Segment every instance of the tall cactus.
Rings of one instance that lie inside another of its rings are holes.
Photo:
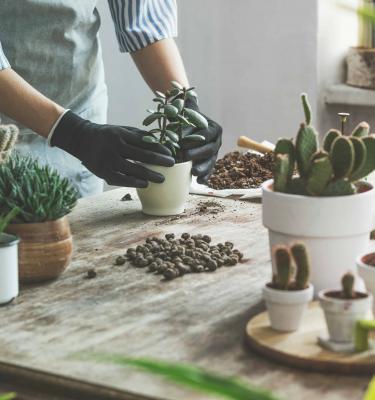
[[[18,128],[14,125],[0,125],[0,163],[6,162],[7,161],[14,146],[17,140],[19,131],[18,132]]]
[[[303,243],[296,243],[291,246],[291,251],[296,267],[295,287],[298,291],[307,288],[309,280],[310,274],[310,262],[308,253],[306,247]]]
[[[375,170],[375,134],[369,134],[370,128],[366,122],[361,122],[353,131],[351,136],[345,136],[336,129],[329,130],[323,139],[323,150],[319,150],[317,133],[311,125],[311,109],[306,95],[302,94],[302,103],[306,121],[301,125],[294,143],[287,139],[280,139],[275,148],[276,161],[277,165],[274,172],[274,190],[292,194],[316,196],[342,196],[355,194],[359,186],[355,184]],[[286,155],[289,160],[280,161],[277,157]],[[296,164],[298,175],[294,174]],[[347,114],[342,114],[347,118]]]
[[[277,289],[284,290],[288,290],[290,286],[293,272],[291,256],[289,250],[287,246],[277,246],[274,251],[274,255],[275,259],[277,273],[275,277],[275,282]]]
[[[355,279],[353,274],[349,272],[343,276],[341,281],[342,287],[342,292],[343,298],[348,299],[354,299],[355,297],[354,284]]]

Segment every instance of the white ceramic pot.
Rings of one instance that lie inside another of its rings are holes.
[[[375,225],[375,190],[369,185],[371,189],[365,192],[353,195],[333,197],[314,197],[286,194],[272,191],[273,180],[263,183],[263,225],[269,229],[269,239],[271,248],[279,244],[289,244],[297,240],[304,242],[309,252],[312,266],[311,271],[311,282],[314,286],[316,293],[328,287],[339,288],[341,277],[349,270],[356,275],[355,261],[358,255],[367,251],[370,243],[369,236]],[[363,290],[363,282],[357,278],[357,290]],[[275,265],[272,266],[275,272]]]
[[[0,304],[4,304],[8,303],[18,296],[19,291],[18,268],[18,248],[19,238],[15,236],[2,233],[4,234],[0,234]]]
[[[188,198],[191,181],[191,177],[192,161],[182,163],[178,163],[171,167],[165,167],[147,164],[143,164],[144,166],[153,171],[160,173],[165,177],[165,181],[160,184],[150,182],[147,188],[137,190],[138,195],[142,204],[142,210],[144,214],[159,216],[177,215],[184,212],[186,203]]]
[[[267,286],[263,287],[263,295],[267,308],[271,325],[274,330],[285,332],[289,332],[297,330],[299,327],[302,319],[303,313],[307,305],[313,299],[313,286],[310,284],[307,289],[295,291],[287,291],[274,289]]]
[[[330,340],[336,343],[348,343],[353,342],[356,322],[362,319],[372,319],[373,317],[372,311],[373,297],[370,293],[366,297],[349,300],[341,299],[328,296],[326,294],[335,290],[324,290],[319,292],[319,301],[324,313]]]
[[[375,294],[375,266],[369,264],[370,260],[375,261],[375,253],[365,253],[367,254],[360,255],[357,259],[358,272],[360,277],[362,278],[365,284],[367,291],[373,295],[374,298]],[[375,314],[375,303],[373,306],[373,311]]]

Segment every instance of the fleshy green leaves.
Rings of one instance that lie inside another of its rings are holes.
[[[301,96],[305,117],[305,122],[307,126],[311,125],[312,120],[312,116],[311,107],[308,100],[307,94],[303,93]]]
[[[170,104],[168,104],[164,106],[164,110],[165,114],[168,118],[174,118],[178,115],[179,111],[176,107]]]
[[[145,126],[149,126],[150,125],[157,120],[163,116],[163,114],[157,112],[152,114],[151,113],[148,117],[147,116],[143,122],[144,127]]]
[[[145,136],[142,138],[143,142],[148,143],[158,143],[158,141],[155,137],[151,136]]]
[[[332,165],[334,173],[336,179],[346,178],[350,175],[353,169],[354,165],[354,148],[353,144],[348,137],[343,136],[336,138],[332,145],[330,153]]]
[[[197,128],[203,129],[207,129],[208,127],[208,122],[204,116],[203,116],[198,112],[189,108],[185,108],[185,114],[187,115],[189,122],[193,123]]]

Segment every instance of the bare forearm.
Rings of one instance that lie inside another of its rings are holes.
[[[47,137],[55,122],[64,110],[63,108],[44,96],[30,85],[11,69],[0,70],[0,112],[5,114],[19,123],[31,129],[42,136]]]
[[[164,92],[170,89],[170,81],[175,80],[187,87],[189,84],[181,56],[174,40],[172,39],[164,39],[148,46],[136,52],[132,53],[132,57],[138,69],[146,82],[153,91],[158,90]]]

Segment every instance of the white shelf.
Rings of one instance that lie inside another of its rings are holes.
[[[325,97],[325,102],[332,105],[339,104],[357,106],[375,107],[375,90],[371,90],[352,87],[344,84],[340,84],[329,87],[327,90],[326,88]]]

